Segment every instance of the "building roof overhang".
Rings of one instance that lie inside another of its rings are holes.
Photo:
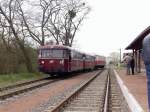
[[[146,35],[147,36],[150,32],[150,26],[148,27],[137,36],[125,49],[127,50],[132,49],[138,50],[142,49],[142,42]]]

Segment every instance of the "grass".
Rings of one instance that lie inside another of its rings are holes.
[[[19,73],[17,74],[0,74],[0,87],[2,87],[15,84],[23,82],[32,80],[41,78],[47,76],[45,74],[39,73]]]

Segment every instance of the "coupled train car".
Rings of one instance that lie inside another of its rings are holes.
[[[95,55],[95,68],[104,68],[104,67],[106,64],[106,60],[104,56]]]
[[[57,74],[58,75],[72,72],[76,71],[91,70],[100,67],[104,67],[105,65],[105,57],[99,56],[97,55],[95,56],[80,52],[69,47],[68,47],[61,45],[44,45],[46,46],[41,46],[38,50],[39,55],[38,57],[39,71],[50,74],[51,75]]]

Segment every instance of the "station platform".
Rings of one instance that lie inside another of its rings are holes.
[[[121,84],[120,85],[122,86],[121,89],[123,88],[124,94],[126,97],[125,99],[129,100],[127,101],[129,105],[129,106],[133,112],[148,112],[148,103],[147,98],[148,100],[147,95],[147,79],[146,74],[144,69],[141,73],[136,73],[133,75],[127,75],[126,72],[126,68],[122,68],[116,69],[115,67],[114,71],[117,77],[119,77],[116,79],[119,79]]]

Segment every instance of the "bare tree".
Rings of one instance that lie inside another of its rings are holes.
[[[3,2],[1,2],[0,7],[0,15],[2,19],[0,20],[5,20],[5,22],[3,21],[0,22],[3,23],[1,25],[4,32],[5,29],[9,29],[8,32],[9,36],[15,39],[11,39],[14,40],[17,44],[22,52],[25,59],[25,63],[28,71],[31,72],[33,72],[32,65],[30,58],[27,51],[25,47],[24,38],[24,36],[22,32],[21,21],[20,22],[21,18],[20,19],[18,11],[19,5],[18,3],[22,3],[17,1],[19,0],[7,0]],[[3,24],[4,22],[5,24],[4,26]]]
[[[119,62],[119,53],[117,52],[114,52],[110,53],[111,60],[114,64],[118,64]]]
[[[45,43],[45,41],[46,37],[50,38],[50,33],[49,35],[45,26],[47,25],[50,18],[50,14],[51,16],[52,14],[53,13],[58,9],[59,5],[58,0],[38,0],[40,1],[36,3],[32,3],[32,5],[32,7],[33,5],[36,10],[37,11],[28,12],[30,11],[24,11],[23,6],[22,8],[23,4],[21,4],[19,0],[17,0],[19,5],[18,11],[21,17],[22,17],[23,23],[22,25],[26,28],[26,31],[28,31],[29,36],[36,42],[41,45],[44,45]],[[28,4],[28,6],[31,5],[31,4]]]
[[[40,45],[44,45],[46,40],[55,40],[57,45],[58,44],[62,44],[68,46],[72,46],[76,32],[88,13],[90,8],[81,0],[39,0],[31,6],[30,2],[27,0],[4,0],[6,1],[1,1],[0,6],[0,27],[1,39],[5,45],[8,50],[12,50],[10,48],[10,44],[14,43],[14,46],[19,47],[20,51],[21,50],[24,57],[26,66],[29,72],[33,71],[30,57],[25,45],[26,45],[26,43],[32,40]]]
[[[69,46],[73,46],[72,45],[76,32],[88,13],[90,8],[81,0],[39,0],[39,2],[34,4],[32,2],[32,6],[33,6],[39,11],[35,11],[34,14],[30,12],[31,13],[26,13],[23,9],[21,5],[20,5],[19,9],[21,17],[22,16],[24,24],[29,34],[32,38],[34,40],[41,45],[43,45],[45,44],[45,40],[50,40],[52,39],[56,41],[56,44],[61,44]]]
[[[78,29],[82,22],[85,18],[88,13],[89,13],[90,9],[82,0],[62,0],[58,10],[54,13],[51,14],[47,26],[48,31],[50,32],[55,39],[57,43],[60,43],[67,46],[72,46],[75,35]]]

